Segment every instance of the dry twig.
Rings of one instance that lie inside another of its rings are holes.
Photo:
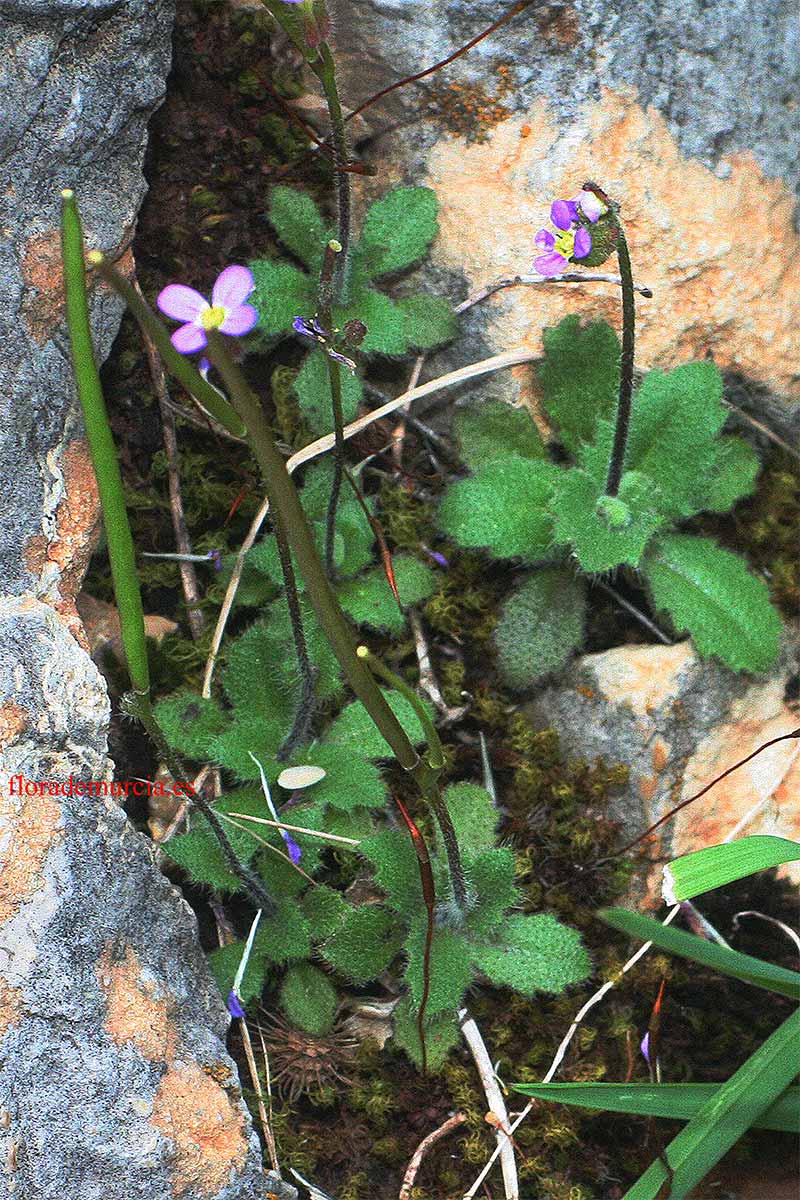
[[[472,1055],[483,1086],[490,1112],[498,1121],[492,1123],[496,1130],[497,1146],[490,1163],[499,1155],[500,1159],[506,1200],[519,1200],[519,1189],[512,1133],[517,1125],[508,1126],[509,1119],[502,1092],[498,1084],[491,1059],[476,1023],[465,1008],[459,1011],[459,1020],[463,1036]]]
[[[426,1153],[433,1145],[466,1121],[466,1116],[458,1111],[440,1126],[425,1137],[418,1145],[410,1161],[404,1176],[399,1195],[399,1200],[409,1200],[413,1186],[423,1158]]]

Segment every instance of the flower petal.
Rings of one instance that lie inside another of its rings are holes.
[[[556,252],[535,258],[533,265],[535,270],[542,276],[553,276],[562,272],[567,266],[567,261],[564,256]]]
[[[286,846],[290,860],[295,865],[297,866],[302,856],[302,850],[286,830],[281,829],[280,832]]]
[[[254,279],[252,273],[245,267],[238,265],[231,265],[223,270],[215,282],[212,292],[212,306],[219,306],[229,310],[235,309],[244,302],[254,289]]]
[[[247,304],[241,304],[227,312],[225,319],[219,327],[221,332],[233,336],[241,336],[249,332],[255,325],[258,319],[258,313],[254,306]]]
[[[204,297],[193,288],[180,284],[169,284],[159,294],[156,301],[158,309],[167,316],[176,320],[184,321],[192,321],[203,311],[209,307],[208,303]]]
[[[575,203],[565,200],[557,200],[551,205],[550,215],[552,223],[560,230],[565,231],[569,229],[574,219],[576,208]]]
[[[535,236],[534,243],[537,248],[547,251],[551,251],[555,244],[555,236],[548,230],[544,229],[540,229]]]
[[[234,1018],[241,1019],[246,1018],[246,1013],[240,999],[237,995],[235,991],[231,990],[228,996],[227,1006],[230,1013]]]
[[[192,323],[188,323],[183,325],[171,335],[171,341],[175,349],[182,354],[190,354],[205,347],[207,343],[207,337],[205,331],[199,326]]]
[[[578,259],[584,258],[589,255],[592,247],[592,239],[591,235],[586,229],[580,228],[575,235],[573,256]]]
[[[599,218],[606,210],[606,206],[594,193],[586,191],[581,191],[576,198],[577,204],[584,216],[588,218],[592,223],[596,222]]]

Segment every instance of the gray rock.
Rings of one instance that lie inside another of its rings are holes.
[[[235,1066],[224,1049],[228,1017],[200,949],[195,917],[158,868],[148,842],[135,832],[110,794],[77,795],[89,781],[107,790],[111,772],[106,743],[109,708],[105,685],[88,655],[74,603],[98,525],[97,496],[71,377],[59,262],[59,192],[70,185],[78,195],[89,243],[121,257],[130,241],[145,186],[141,170],[148,118],[162,96],[170,57],[171,0],[0,0],[0,148],[5,186],[0,206],[0,511],[0,1021],[0,1200],[261,1200],[269,1190],[288,1200],[297,1192],[262,1172],[260,1148],[241,1097]],[[98,357],[104,358],[118,329],[121,307],[109,293],[95,288],[91,302]],[[63,785],[64,794],[26,792],[26,780]]]
[[[792,642],[773,671],[763,676],[736,674],[712,660],[699,660],[690,641],[668,646],[627,646],[578,658],[570,669],[524,709],[538,727],[552,727],[558,732],[563,750],[571,757],[627,764],[630,782],[609,804],[608,815],[621,824],[619,844],[624,844],[766,742],[790,733],[799,723],[787,696],[787,684],[798,669],[797,641]],[[661,829],[647,848],[649,857],[657,862],[718,843],[740,827],[743,835],[761,833],[797,839],[800,817],[792,798],[800,781],[800,762],[795,738],[780,742],[716,784],[705,796],[687,807]]]
[[[755,7],[728,0],[710,7],[701,0],[681,0],[667,7],[652,0],[569,0],[534,4],[443,70],[393,93],[365,112],[351,128],[380,172],[372,182],[353,177],[356,193],[378,193],[394,182],[429,184],[439,195],[442,227],[433,251],[428,283],[458,303],[496,279],[533,271],[535,233],[547,223],[551,200],[575,195],[586,178],[597,180],[622,207],[637,279],[653,288],[655,300],[638,302],[637,365],[668,367],[712,353],[717,364],[769,389],[785,403],[800,399],[791,331],[798,318],[797,282],[787,276],[798,251],[794,217],[800,146],[794,103],[800,81],[800,13],[792,0],[764,0]],[[339,0],[337,29],[345,102],[354,108],[377,90],[444,59],[499,18],[506,7],[484,0],[466,3],[430,0]],[[429,364],[430,375],[520,345],[540,349],[539,331],[574,311],[620,324],[618,291],[612,284],[523,286],[497,294],[465,315],[458,344]],[[530,373],[519,369],[470,388],[483,396],[499,389],[507,398],[537,402]],[[613,255],[605,270],[617,270]]]

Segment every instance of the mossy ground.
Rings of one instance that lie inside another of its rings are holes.
[[[547,908],[581,929],[594,960],[595,980],[569,995],[527,1001],[503,990],[476,988],[468,1001],[504,1083],[540,1079],[578,1008],[598,983],[619,969],[629,953],[626,941],[596,922],[593,913],[622,894],[631,868],[615,862],[593,867],[615,847],[616,831],[604,816],[606,801],[625,776],[620,764],[563,762],[554,733],[533,730],[498,687],[491,666],[491,636],[499,604],[513,583],[514,571],[436,542],[451,562],[422,612],[445,699],[454,706],[469,698],[468,714],[444,736],[450,778],[481,778],[480,732],[486,737],[503,814],[502,838],[517,854],[527,910]],[[273,57],[266,14],[208,0],[179,0],[174,68],[167,101],[155,118],[147,171],[151,185],[135,248],[141,284],[150,298],[169,280],[207,287],[224,264],[276,252],[264,214],[269,187],[289,163],[303,157],[304,144],[272,98],[268,83],[288,97],[300,91],[296,63]],[[368,1042],[338,1063],[350,1082],[314,1087],[291,1106],[275,1097],[274,1130],[281,1158],[342,1200],[378,1200],[396,1196],[405,1167],[419,1141],[457,1109],[467,1123],[427,1155],[413,1200],[451,1200],[468,1187],[494,1145],[483,1094],[466,1050],[455,1051],[441,1072],[423,1080],[402,1055]],[[667,1079],[723,1080],[785,1016],[785,1002],[659,955],[651,955],[583,1025],[567,1056],[562,1078],[590,1080],[646,1079],[638,1044],[662,979],[667,980],[662,1028],[662,1058]],[[665,1123],[648,1135],[646,1122],[540,1104],[516,1135],[524,1195],[557,1200],[615,1200],[674,1130]],[[169,551],[173,546],[158,407],[133,324],[126,320],[104,376],[123,464],[138,548]],[[197,550],[237,548],[260,499],[256,472],[240,448],[179,418],[182,488],[189,530]],[[769,571],[775,599],[790,613],[800,598],[795,538],[800,512],[800,474],[789,456],[774,454],[754,498],[713,524],[713,532]],[[433,511],[436,488],[419,439],[409,432],[403,477],[383,458],[365,485],[378,496],[380,517],[392,547],[420,554],[436,540]],[[187,634],[176,566],[146,559],[141,569],[146,609],[177,618],[182,630],[153,655],[158,688],[199,684],[209,635],[195,644]],[[790,893],[763,875],[711,896],[702,909],[713,922],[747,907],[786,917]],[[276,426],[289,446],[304,439],[290,389],[293,357],[285,352],[247,364],[254,380],[269,379]],[[589,636],[592,650],[648,637],[600,591],[594,593]],[[736,947],[790,965],[787,946],[759,921],[749,924]],[[416,660],[412,639],[378,646],[393,667],[415,680]],[[321,199],[327,192],[323,166],[307,155],[301,182]],[[86,582],[89,593],[111,599],[107,565],[99,555]],[[128,727],[118,742],[121,773],[126,757],[141,769],[142,743]],[[751,1134],[733,1153],[747,1161],[776,1139]],[[222,591],[208,568],[205,603],[214,615]],[[287,1057],[278,1028],[268,1035],[276,1064]],[[203,894],[190,888],[204,928],[208,922]],[[352,883],[352,867],[341,858],[339,883]]]

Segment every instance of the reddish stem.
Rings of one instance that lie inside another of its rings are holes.
[[[399,798],[395,797],[395,802],[409,831],[418,861],[424,901],[427,912],[427,923],[423,963],[423,989],[417,1017],[417,1024],[421,1048],[421,1067],[423,1075],[427,1073],[427,1055],[424,1031],[424,1019],[430,988],[430,959],[434,926],[435,888],[428,850],[422,834],[407,812]]]

